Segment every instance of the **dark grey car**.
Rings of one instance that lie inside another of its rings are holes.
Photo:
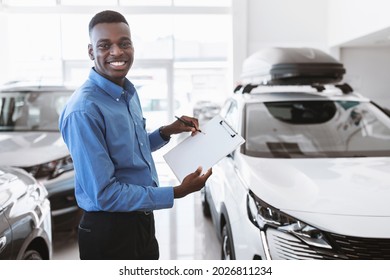
[[[47,197],[47,191],[44,186],[23,170],[9,167],[0,167],[0,259],[10,260],[15,259],[35,260],[50,259],[52,252],[52,245],[50,203]]]

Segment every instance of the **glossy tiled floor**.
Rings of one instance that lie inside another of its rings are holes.
[[[156,234],[160,247],[160,260],[214,260],[220,258],[220,243],[216,236],[211,220],[204,217],[202,213],[201,204],[200,193],[193,193],[184,198],[175,200],[174,208],[155,211],[156,229]],[[72,260],[79,259],[76,234],[64,233],[58,233],[53,236],[53,259],[58,260]],[[154,155],[161,185],[175,185],[179,183],[164,162],[162,155],[174,145],[174,140]]]

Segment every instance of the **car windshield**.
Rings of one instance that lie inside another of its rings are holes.
[[[0,92],[0,131],[58,131],[58,121],[59,115],[67,100],[73,92],[62,91],[56,92],[51,91],[39,92],[33,91],[35,92]]]
[[[324,101],[291,101],[258,103],[248,104],[246,108],[246,116],[244,153],[251,156],[260,157],[291,158],[320,157],[354,157],[377,156],[390,156],[390,118],[371,102],[347,101]]]

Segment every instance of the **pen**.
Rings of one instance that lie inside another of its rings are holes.
[[[186,121],[181,118],[177,116],[175,116],[175,118],[187,126],[189,126],[195,128],[196,128],[194,124],[191,122]],[[196,129],[196,131],[203,133],[200,129]]]

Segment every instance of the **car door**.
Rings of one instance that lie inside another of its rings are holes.
[[[220,216],[223,209],[220,208],[226,207],[226,203],[230,203],[230,199],[234,198],[232,186],[234,186],[237,181],[237,178],[234,167],[234,153],[228,155],[223,159],[219,163],[213,167],[213,176],[209,180],[211,181],[209,191],[214,205]],[[236,101],[232,99],[227,102],[224,107],[221,111],[221,115],[230,126],[236,131],[237,131],[239,120],[238,111],[238,107]],[[221,217],[219,216],[217,220]]]
[[[241,198],[245,191],[242,187],[242,183],[237,173],[236,153],[238,153],[240,148],[236,148],[238,149],[225,158],[225,159],[221,161],[221,167],[225,174],[224,187],[224,202],[230,215],[235,211],[241,212],[242,209],[241,204]],[[242,115],[240,111],[239,107],[236,101],[232,100],[229,107],[224,115],[225,120],[236,132],[240,133],[240,124],[242,120]],[[237,213],[230,217],[232,219],[239,218],[237,217],[241,214]]]

